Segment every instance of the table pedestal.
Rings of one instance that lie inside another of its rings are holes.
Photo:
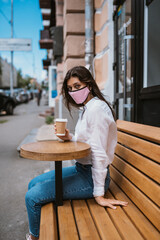
[[[62,175],[62,161],[55,161],[55,202],[56,206],[62,206],[63,204],[63,190]]]
[[[90,153],[90,147],[88,144],[81,142],[72,142],[68,141],[61,143],[63,142],[55,141],[40,141],[42,142],[37,142],[25,144],[21,146],[20,155],[25,158],[34,160],[49,161],[55,161],[55,202],[56,206],[62,206],[63,204],[63,191],[62,172],[62,161],[72,159],[77,159],[85,157],[89,155]]]

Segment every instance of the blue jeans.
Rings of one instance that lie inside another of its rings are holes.
[[[28,187],[28,191],[26,194],[25,199],[28,216],[29,222],[29,228],[30,232],[33,236],[37,237],[39,236],[40,218],[41,208],[44,204],[55,201],[55,170],[51,170],[53,171],[48,172],[36,177],[30,181]],[[67,167],[62,169],[63,186],[63,200],[72,199],[87,199],[93,197],[93,183],[91,169],[91,165],[83,165],[77,162],[76,161],[76,165],[71,167]],[[105,184],[105,192],[109,188],[110,178],[109,168],[108,169]]]

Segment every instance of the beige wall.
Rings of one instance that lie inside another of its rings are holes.
[[[64,76],[69,69],[77,65],[84,65],[85,67],[85,59],[84,61],[85,53],[85,0],[80,0],[82,1],[76,0],[66,0],[68,1],[64,1]]]
[[[95,17],[94,25],[95,31],[95,54],[97,57],[98,58],[95,57],[95,75],[96,73],[95,79],[101,89],[104,89],[105,84],[108,79],[108,55],[107,53],[103,54],[102,53],[103,50],[108,47],[108,27],[106,24],[108,21],[108,2],[107,0],[105,4],[100,0],[95,0],[95,6],[98,6],[98,9],[96,9],[94,17]],[[99,57],[97,56],[100,54],[101,54]]]
[[[103,92],[106,96],[107,100],[108,98],[110,102],[113,102],[113,95],[114,91],[113,86],[113,72],[112,68],[113,60],[113,24],[112,17],[113,5],[113,1],[111,0],[110,1],[104,0],[94,0],[94,5],[95,9],[94,20],[95,42],[95,52],[94,65],[95,79],[98,85]]]
[[[74,133],[75,126],[78,118],[78,114],[79,114],[77,109],[72,109],[72,114],[73,118],[72,119],[68,111],[64,105],[62,98],[58,95],[60,95],[61,88],[64,77],[67,71],[71,68],[77,65],[85,65],[85,59],[84,61],[85,53],[85,13],[84,15],[85,0],[64,0],[63,15],[63,34],[64,52],[63,63],[57,65],[57,84],[58,96],[56,100],[55,109],[55,116],[58,117],[61,115],[60,111],[61,113],[62,111],[62,116],[63,118],[67,118],[68,120],[68,127],[71,132]],[[59,8],[56,12],[57,14],[63,10]],[[58,20],[57,23],[58,25]]]

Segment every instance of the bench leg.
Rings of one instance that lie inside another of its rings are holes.
[[[63,204],[63,192],[62,177],[62,161],[55,161],[55,194],[56,192],[55,198],[55,202],[56,206],[62,206]]]

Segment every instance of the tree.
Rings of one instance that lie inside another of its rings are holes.
[[[25,88],[25,87],[29,88],[30,81],[32,78],[28,75],[27,74],[24,78],[22,75],[22,71],[20,68],[17,72],[17,84],[18,88]]]

